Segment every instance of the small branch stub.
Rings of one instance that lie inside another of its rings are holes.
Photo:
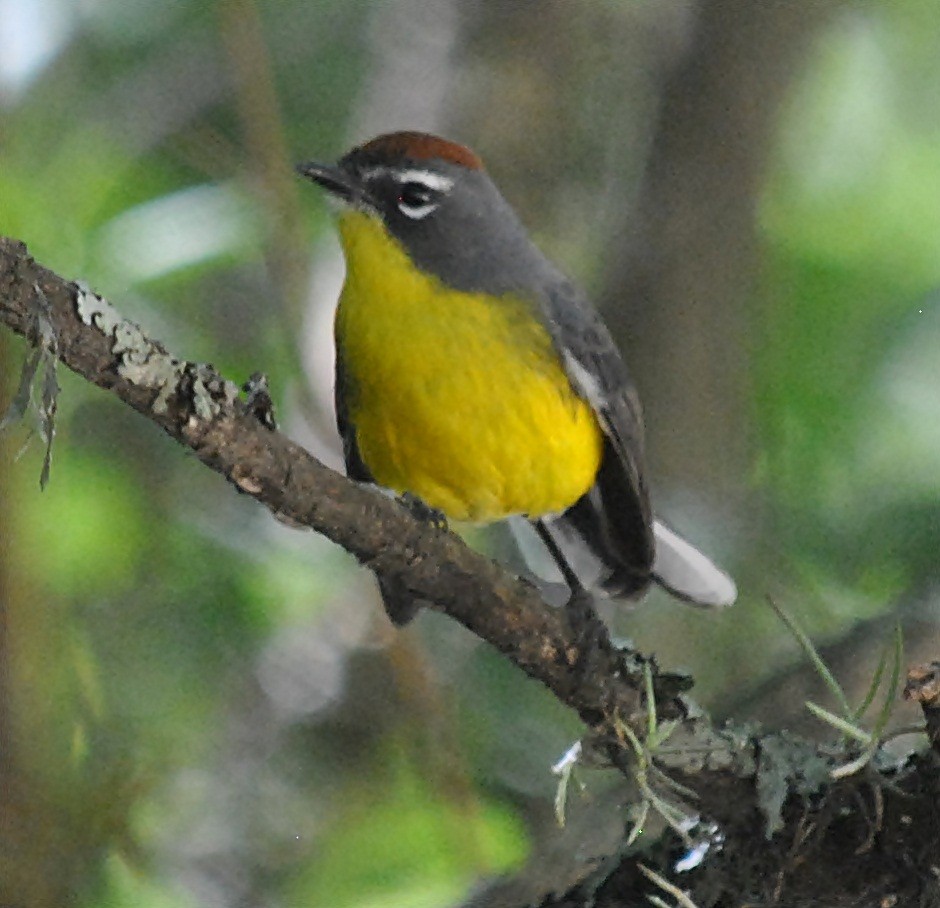
[[[904,699],[920,703],[925,720],[927,737],[934,752],[940,757],[940,660],[918,666],[909,670],[903,694]]]

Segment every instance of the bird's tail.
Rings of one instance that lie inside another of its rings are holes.
[[[651,582],[655,582],[680,599],[694,605],[706,607],[723,607],[733,604],[737,596],[736,586],[731,577],[694,546],[658,520],[653,523],[654,553],[651,571],[641,573],[622,558],[610,544],[608,538],[591,526],[585,513],[574,513],[570,510],[559,517],[543,520],[544,525],[566,557],[567,564],[586,588],[613,597],[635,598],[643,593]],[[536,552],[537,540],[523,533],[518,522],[513,522],[513,530],[527,563],[537,573],[547,575],[545,558]]]
[[[655,555],[653,570],[653,579],[671,593],[681,599],[694,605],[710,607],[723,607],[732,605],[737,597],[737,588],[732,578],[698,549],[656,519],[654,523]]]

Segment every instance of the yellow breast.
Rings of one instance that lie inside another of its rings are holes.
[[[492,521],[518,513],[535,517],[560,512],[575,502],[593,484],[601,458],[602,437],[593,409],[574,393],[546,330],[523,301],[449,290],[438,280],[418,270],[377,218],[350,210],[340,217],[340,229],[348,273],[334,324],[350,388],[347,406],[362,460],[379,484],[399,492],[409,491],[455,520]]]

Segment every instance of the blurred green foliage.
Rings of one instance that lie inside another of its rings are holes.
[[[28,425],[0,436],[0,585],[6,668],[0,693],[7,780],[0,796],[0,904],[148,907],[266,903],[343,906],[429,906],[454,902],[478,878],[520,865],[553,792],[548,767],[579,732],[577,723],[539,689],[435,615],[396,638],[380,616],[368,576],[325,541],[283,528],[106,394],[64,376],[51,485],[39,494],[40,445],[18,458]],[[935,117],[940,6],[911,2],[851,3],[820,32],[789,96],[758,207],[763,266],[747,333],[725,355],[749,355],[755,471],[742,479],[755,515],[736,516],[722,542],[745,591],[735,616],[715,618],[658,600],[615,624],[669,663],[693,665],[705,700],[731,704],[745,686],[798,656],[760,600],[767,591],[796,601],[800,619],[830,640],[932,587],[940,541],[940,295],[940,124]],[[239,3],[2,0],[0,9],[0,232],[24,240],[37,260],[65,275],[85,280],[182,356],[214,362],[235,380],[263,368],[292,431],[329,448],[328,390],[307,388],[301,369],[308,317],[304,243],[329,236],[322,200],[259,166],[259,134],[236,63],[242,27],[256,32],[279,109],[270,112],[282,145],[298,158],[336,155],[348,144],[368,81],[383,64],[376,49],[377,0]],[[0,331],[0,410],[12,395],[25,344]],[[597,271],[591,251],[554,236],[581,275]],[[598,136],[617,124],[588,98]],[[536,91],[521,62],[514,91]]]
[[[762,475],[780,502],[804,515],[791,523],[793,553],[816,570],[835,573],[841,565],[860,593],[883,603],[896,591],[923,583],[922,540],[899,545],[881,530],[886,514],[905,498],[903,487],[912,470],[940,476],[940,450],[925,452],[933,463],[916,465],[911,441],[920,421],[936,423],[940,409],[887,430],[890,373],[910,359],[913,334],[935,330],[936,289],[940,283],[940,128],[933,116],[940,79],[934,55],[920,40],[923,10],[910,3],[905,13],[884,8],[850,19],[823,44],[813,65],[794,92],[784,117],[777,163],[765,193],[762,214],[768,260],[763,289],[773,304],[764,307],[754,398],[763,442]],[[873,459],[871,449],[878,435],[895,437],[893,457]],[[936,507],[940,483],[933,481],[931,489],[919,488],[915,497]],[[909,391],[931,396],[928,374],[922,373],[922,388]]]

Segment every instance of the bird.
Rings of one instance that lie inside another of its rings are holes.
[[[653,516],[645,462],[643,417],[637,391],[615,342],[589,298],[540,251],[474,151],[456,142],[423,132],[399,130],[359,144],[334,163],[306,162],[295,168],[339,202],[338,229],[347,271],[335,315],[335,409],[348,477],[388,489],[446,521],[489,524],[507,519],[531,525],[560,571],[572,599],[588,595],[636,599],[655,583],[690,604],[729,606],[738,595],[733,580],[697,548]],[[406,592],[382,586],[387,612],[396,625],[410,621],[418,607]]]

